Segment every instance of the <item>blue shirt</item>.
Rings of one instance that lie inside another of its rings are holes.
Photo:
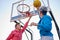
[[[45,15],[41,18],[40,19],[40,20],[38,24],[38,27],[37,27],[40,32],[40,36],[53,36],[52,32],[51,34],[52,25],[51,21],[52,21],[51,17],[47,15]]]

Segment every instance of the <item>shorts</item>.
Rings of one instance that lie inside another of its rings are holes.
[[[41,36],[41,39],[39,40],[54,40],[52,36]]]

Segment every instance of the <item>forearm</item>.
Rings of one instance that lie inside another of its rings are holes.
[[[31,18],[30,16],[27,22],[29,22]]]
[[[22,31],[23,33],[27,27],[31,17],[30,17],[26,23],[25,23],[23,28]]]
[[[36,24],[35,22],[34,26],[38,26],[37,22]]]

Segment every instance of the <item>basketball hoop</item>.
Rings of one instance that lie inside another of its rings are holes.
[[[30,11],[30,6],[26,4],[19,4],[17,7],[17,11],[21,13],[25,13]]]

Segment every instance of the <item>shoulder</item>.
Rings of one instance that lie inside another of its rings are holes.
[[[48,20],[52,21],[52,18],[48,15],[44,15],[43,19],[46,20]]]
[[[16,30],[14,30],[10,33],[15,34],[16,32]]]

